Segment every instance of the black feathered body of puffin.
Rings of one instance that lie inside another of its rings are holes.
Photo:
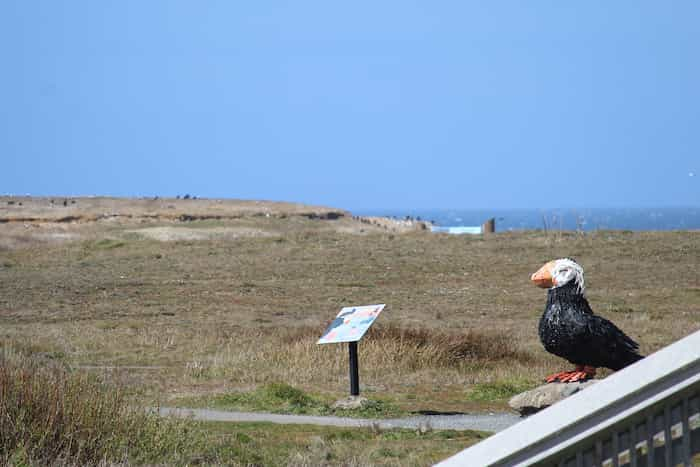
[[[643,358],[638,352],[638,344],[607,319],[594,314],[585,296],[583,269],[579,264],[568,258],[562,258],[547,263],[530,277],[538,287],[549,288],[546,306],[539,323],[539,337],[546,350],[573,363],[576,367],[575,371],[561,372],[546,377],[547,383],[556,381],[567,382],[582,381],[595,376],[597,366],[619,370]]]

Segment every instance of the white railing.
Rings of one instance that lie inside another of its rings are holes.
[[[629,466],[636,467],[692,465],[692,456],[700,452],[700,330],[552,406],[535,414],[438,464],[439,467],[471,466],[525,466],[534,465],[565,467],[600,466],[606,467]]]

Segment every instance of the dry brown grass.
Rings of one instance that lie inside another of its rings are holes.
[[[537,321],[545,303],[545,292],[530,285],[528,276],[548,259],[571,255],[585,266],[589,300],[595,311],[609,318],[639,342],[647,353],[700,328],[699,232],[594,232],[582,235],[567,232],[545,235],[541,232],[501,233],[485,237],[436,235],[424,231],[398,235],[349,219],[323,221],[297,216],[247,217],[189,222],[102,222],[61,226],[64,232],[83,240],[57,244],[26,240],[26,247],[0,251],[0,339],[58,358],[73,366],[107,367],[100,371],[129,380],[133,387],[162,398],[247,388],[279,380],[310,390],[344,394],[347,390],[347,351],[345,346],[314,344],[321,332],[342,306],[387,302],[387,308],[360,345],[362,392],[392,396],[407,407],[458,410],[471,408],[464,395],[474,384],[513,380],[535,381],[567,364],[544,353],[537,339]],[[181,229],[202,232],[198,240],[160,242],[139,234],[138,229]],[[7,238],[18,227],[0,223],[0,244]],[[224,234],[252,229],[267,234],[242,236]],[[30,226],[39,235],[56,227]]]
[[[186,375],[195,380],[206,381],[222,379],[235,386],[248,387],[271,382],[282,381],[309,389],[334,391],[347,385],[342,382],[347,378],[348,364],[346,345],[316,345],[320,332],[316,327],[300,327],[289,330],[260,329],[243,332],[230,337],[204,336],[197,340],[203,349],[217,349],[213,351],[194,352],[193,358],[185,364]],[[441,379],[439,385],[445,384],[446,378],[452,377],[456,384],[465,384],[472,369],[491,366],[504,367],[525,366],[534,360],[530,354],[517,348],[507,335],[495,332],[481,333],[473,330],[462,333],[452,333],[438,330],[402,328],[378,325],[359,345],[363,375],[362,381],[365,389],[374,392],[391,390],[414,385],[418,375],[430,373]]]

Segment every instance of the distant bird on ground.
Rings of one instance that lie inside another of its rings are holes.
[[[546,350],[573,363],[576,367],[575,371],[562,372],[551,375],[545,379],[549,383],[557,381],[566,382],[584,381],[595,376],[597,367],[604,367],[614,370],[619,370],[643,358],[638,352],[638,344],[611,322],[593,313],[584,295],[585,291],[583,268],[572,259],[564,258],[548,262],[531,276],[531,281],[541,288],[549,288],[546,307],[539,323],[539,337]]]

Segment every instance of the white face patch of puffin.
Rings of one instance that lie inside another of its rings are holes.
[[[574,280],[581,294],[585,294],[584,274],[582,266],[570,259],[565,258],[555,260],[554,265],[551,270],[552,279],[554,283],[554,287],[560,287]]]

